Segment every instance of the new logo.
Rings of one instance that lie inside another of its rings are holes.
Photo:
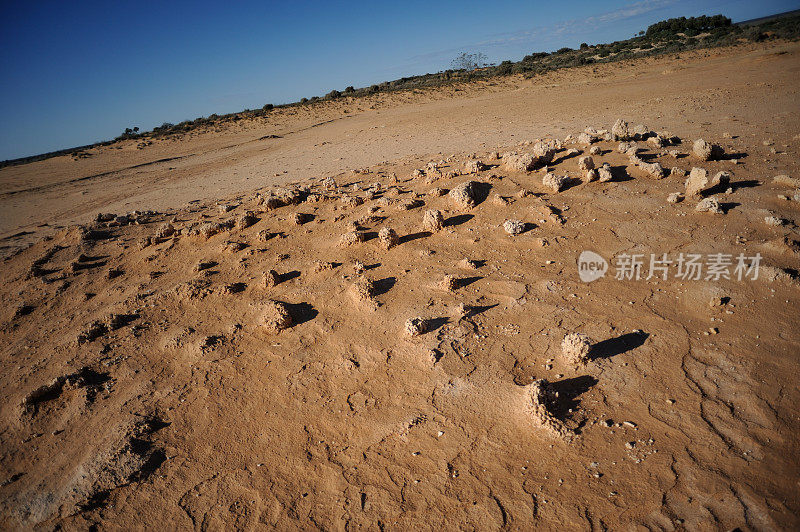
[[[596,253],[588,250],[582,252],[578,259],[578,271],[580,279],[584,282],[588,283],[603,277],[608,270],[608,263],[603,257]]]

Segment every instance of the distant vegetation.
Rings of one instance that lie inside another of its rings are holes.
[[[466,52],[462,52],[452,61],[451,65],[454,70],[474,70],[488,66],[487,57],[482,53],[475,53],[471,54]]]
[[[729,28],[732,24],[732,20],[722,15],[717,15],[711,17],[705,16],[685,18],[687,17],[674,18],[656,23],[648,27],[645,34],[649,39],[658,38],[664,38],[668,39],[671,35],[682,33],[689,36],[694,36],[702,32],[711,31],[720,28]]]
[[[537,52],[526,55],[520,62],[504,61],[496,65],[487,65],[485,56],[481,53],[471,54],[463,52],[452,61],[453,68],[436,73],[401,78],[362,88],[346,87],[344,91],[332,90],[323,97],[302,98],[299,102],[280,105],[266,104],[260,109],[222,115],[212,115],[184,121],[177,124],[165,123],[148,132],[140,132],[138,127],[128,128],[115,140],[19,159],[0,162],[0,167],[30,162],[60,155],[73,154],[95,146],[110,144],[114,141],[132,139],[148,139],[171,135],[179,135],[200,128],[247,119],[268,116],[274,109],[301,106],[314,105],[319,102],[348,98],[355,98],[378,93],[428,88],[475,80],[486,80],[497,77],[519,74],[529,78],[562,68],[602,63],[683,52],[691,50],[733,45],[745,42],[758,42],[774,39],[800,40],[800,15],[792,11],[784,16],[778,16],[735,24],[724,15],[674,18],[655,23],[631,39],[602,44],[581,43],[577,49],[565,47],[553,52]]]

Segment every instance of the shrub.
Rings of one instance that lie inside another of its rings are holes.
[[[507,60],[498,65],[497,70],[498,75],[507,75],[512,73],[513,67],[513,63]]]
[[[646,31],[646,35],[673,34],[683,32],[688,34],[687,29],[698,33],[720,27],[729,27],[732,23],[731,19],[720,14],[709,17],[704,15],[699,17],[687,17],[673,18],[658,22],[649,26]]]
[[[546,52],[536,52],[538,53],[533,53],[525,56],[522,60],[524,62],[534,62],[534,61],[548,57],[550,54]]]

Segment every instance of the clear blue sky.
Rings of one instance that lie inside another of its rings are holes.
[[[133,125],[147,130],[166,121],[172,122],[298,100],[350,85],[363,86],[404,76],[444,70],[459,51],[484,52],[492,62],[516,60],[531,52],[628,38],[655,21],[677,16],[724,14],[737,21],[799,8],[799,0],[662,0],[612,1],[580,0],[515,2],[503,1],[302,2],[191,2],[142,0],[134,2],[2,2],[0,9],[0,118],[0,160],[35,154],[110,139]]]

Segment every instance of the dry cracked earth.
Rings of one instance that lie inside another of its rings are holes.
[[[797,433],[800,280],[798,131],[783,126],[767,135],[735,120],[703,139],[718,147],[704,151],[694,131],[637,126],[640,117],[619,114],[631,123],[625,140],[615,117],[571,130],[444,154],[408,154],[397,159],[164,208],[93,216],[95,221],[66,225],[7,251],[0,289],[0,514],[4,528],[324,529],[526,529],[780,530],[797,528],[800,509]],[[761,257],[758,278],[685,278],[660,275],[618,279],[615,270],[621,256],[694,254]],[[578,256],[591,249],[609,261],[608,274],[588,284],[578,277]],[[778,82],[763,96],[797,124],[796,94]],[[796,44],[777,56],[778,69],[798,68]],[[718,52],[734,63],[748,54],[770,58],[774,49]]]

